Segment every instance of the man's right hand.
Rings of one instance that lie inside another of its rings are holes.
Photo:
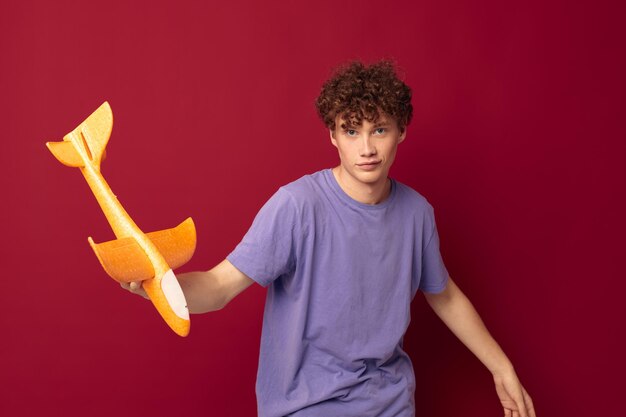
[[[149,298],[142,286],[142,281],[132,281],[134,282],[126,283],[124,282],[120,283],[121,287],[125,289],[134,294],[140,295],[141,296],[146,299],[150,299]]]
[[[236,296],[251,285],[254,281],[236,268],[227,260],[225,260],[209,271],[203,272],[199,271],[182,273],[175,275],[183,291],[187,304],[190,313],[195,314],[218,310],[222,308]],[[142,281],[134,281],[127,283],[120,283],[121,287],[132,293],[143,297],[149,299],[148,295],[142,287]]]

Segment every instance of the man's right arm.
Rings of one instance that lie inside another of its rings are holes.
[[[196,314],[219,310],[224,307],[236,296],[255,282],[236,268],[228,260],[224,260],[212,269],[205,272],[200,271],[183,273],[176,275],[185,296],[190,313]],[[141,286],[141,282],[133,282],[131,283],[122,283],[121,286],[131,292],[142,296],[148,299],[147,295]]]

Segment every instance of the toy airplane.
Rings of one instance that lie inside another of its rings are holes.
[[[112,112],[109,103],[105,102],[74,130],[65,136],[61,142],[46,142],[47,147],[62,164],[72,167],[78,167],[84,176],[113,230],[117,239],[97,244],[89,236],[88,241],[106,272],[118,282],[143,281],[142,285],[156,309],[174,332],[181,336],[187,336],[190,328],[190,318],[184,294],[172,270],[186,263],[194,254],[196,243],[196,233],[193,221],[190,217],[175,228],[144,234],[126,212],[100,173],[100,166],[112,129],[113,121]]]

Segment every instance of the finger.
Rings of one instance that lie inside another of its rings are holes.
[[[518,405],[520,405],[521,417],[536,417],[534,409],[534,405],[532,399],[528,393],[522,385],[521,389],[522,395],[522,402]]]
[[[519,414],[519,417],[528,417],[527,410],[525,405],[523,391],[523,387],[520,387],[511,397],[515,405],[516,410],[514,410],[514,416]]]
[[[517,406],[518,412],[520,417],[528,417],[528,414],[527,409],[523,400],[524,399],[518,398],[515,400]]]
[[[150,299],[146,291],[141,287],[140,287],[139,291],[136,293],[142,296],[144,298],[148,300],[150,300]]]
[[[124,282],[120,282],[120,286],[126,290],[130,290],[130,285],[128,283]]]
[[[529,417],[536,417],[533,401],[532,400],[528,393],[523,389],[524,403],[525,403],[528,414]]]
[[[512,411],[509,409],[504,409],[504,417],[512,417]]]
[[[141,287],[141,282],[137,281],[134,281],[130,283],[130,290],[133,292],[137,292]]]

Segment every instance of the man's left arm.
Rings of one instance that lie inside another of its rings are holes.
[[[505,417],[535,417],[535,412],[531,398],[523,387],[518,378],[511,362],[495,340],[490,334],[470,301],[453,281],[450,277],[446,287],[441,293],[424,293],[428,303],[437,315],[455,335],[489,370],[493,376],[497,393],[504,409]]]

